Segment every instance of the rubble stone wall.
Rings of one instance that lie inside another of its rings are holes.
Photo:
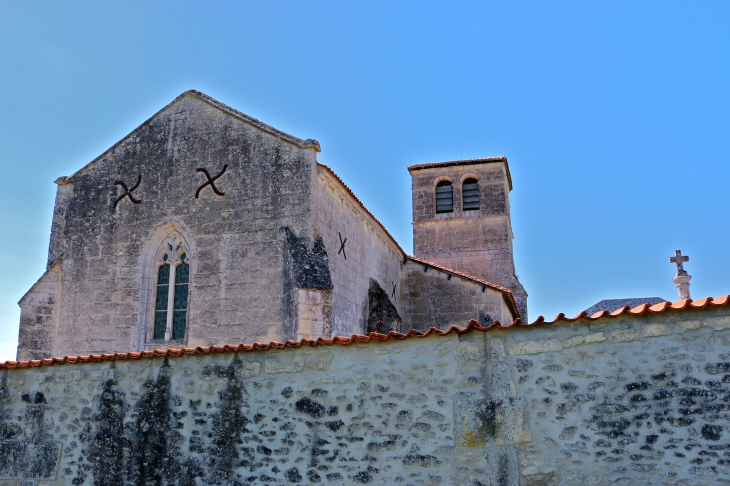
[[[521,327],[378,342],[259,351],[50,366],[0,370],[0,485],[75,484],[334,484],[505,485],[722,484],[730,482],[730,420],[730,313],[727,308],[709,309]]]

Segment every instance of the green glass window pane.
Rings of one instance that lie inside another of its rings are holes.
[[[176,285],[174,299],[174,310],[183,310],[187,309],[188,291],[188,284],[182,284],[180,285]]]
[[[153,339],[164,339],[166,330],[167,320],[167,312],[169,288],[170,264],[165,264],[159,267],[158,272],[155,306]]]
[[[158,274],[158,278],[157,285],[165,285],[169,284],[170,270],[170,264],[164,264],[159,267]]]
[[[166,264],[159,267],[158,274],[158,282],[156,294],[155,309],[156,311],[167,310],[168,300],[170,264]]]
[[[176,268],[176,284],[185,284],[189,283],[189,264],[185,263],[180,263]]]
[[[173,326],[172,339],[182,339],[184,338],[186,322],[186,310],[175,310],[173,316]]]
[[[157,287],[157,292],[155,306],[155,310],[159,311],[162,310],[167,310],[168,297],[168,293],[169,285],[161,285]]]
[[[153,339],[164,339],[166,330],[167,320],[167,313],[166,309],[161,311],[156,311],[154,319],[154,334]]]

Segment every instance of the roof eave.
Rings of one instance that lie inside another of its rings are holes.
[[[452,161],[425,163],[412,165],[408,167],[409,172],[435,168],[455,166],[472,165],[488,163],[504,163],[510,191],[513,189],[511,174],[509,168],[508,161],[506,156],[495,156],[491,157],[488,157],[476,159],[456,160]]]

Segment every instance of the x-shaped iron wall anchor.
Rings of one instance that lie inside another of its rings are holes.
[[[395,301],[396,295],[395,297],[397,285],[393,282],[392,283],[392,291],[391,296]]]
[[[343,240],[341,235],[339,231],[338,233],[339,238],[341,245],[341,246],[338,252],[338,256],[341,252],[342,253],[346,261],[345,245],[347,241],[347,237]]]
[[[127,186],[123,181],[117,181],[113,184],[122,186],[125,192],[120,196],[116,200],[114,204],[113,209],[115,210],[119,202],[126,197],[128,197],[132,203],[136,204],[140,204],[142,200],[138,200],[133,197],[132,192],[136,190],[139,186],[142,178],[141,174],[138,176],[138,180],[134,186],[130,190]]]
[[[195,197],[197,200],[202,189],[209,185],[216,194],[220,196],[224,196],[225,194],[217,189],[215,182],[218,179],[226,172],[227,168],[227,164],[225,164],[222,171],[216,176],[211,178],[208,172],[205,168],[198,168],[196,172],[202,172],[207,177],[207,181],[198,188]]]

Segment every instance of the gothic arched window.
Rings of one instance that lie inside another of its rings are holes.
[[[462,184],[462,192],[463,210],[478,210],[480,207],[480,201],[478,181],[474,178],[467,178]]]
[[[437,183],[435,194],[436,198],[436,212],[439,213],[453,212],[453,189],[450,181],[441,181]]]
[[[183,340],[185,336],[188,303],[190,267],[183,241],[178,234],[173,232],[165,240],[158,254],[155,291],[153,326],[153,340]]]

